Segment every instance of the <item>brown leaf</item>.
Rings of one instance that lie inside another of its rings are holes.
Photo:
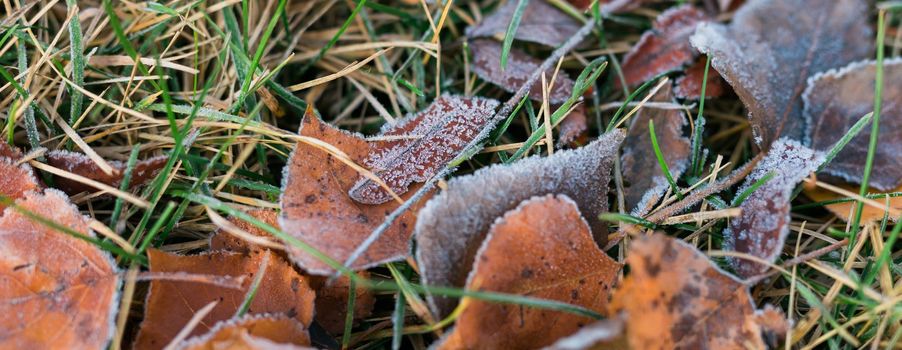
[[[588,145],[579,149],[559,151],[548,157],[530,157],[509,165],[496,165],[480,169],[471,175],[458,177],[449,181],[446,190],[429,201],[419,213],[416,229],[417,250],[416,255],[423,283],[429,285],[463,287],[480,245],[484,240],[492,223],[499,217],[526,199],[547,194],[565,194],[575,201],[586,218],[596,242],[603,244],[606,239],[607,225],[596,217],[607,210],[607,192],[611,168],[624,134],[621,130],[615,130],[604,135]],[[432,310],[440,317],[447,315],[456,304],[456,300],[427,296]]]
[[[600,312],[606,307],[610,288],[621,266],[603,253],[594,242],[587,223],[581,216],[576,203],[565,195],[549,195],[525,200],[515,209],[508,212],[493,224],[477,255],[473,269],[467,280],[466,289],[514,294],[564,302]],[[551,344],[556,340],[577,330],[592,319],[567,313],[485,301],[473,298],[463,298],[464,309],[457,319],[456,328],[442,340],[439,349],[535,348]]]
[[[803,116],[801,96],[808,78],[816,73],[843,66],[851,62],[868,57],[872,50],[871,30],[868,26],[868,2],[857,0],[763,0],[746,3],[737,11],[730,25],[702,24],[691,38],[692,44],[702,52],[712,57],[712,65],[732,87],[749,110],[749,117],[756,143],[763,149],[780,137],[785,136],[808,143],[805,139],[805,129],[810,122]]]
[[[616,315],[616,316],[592,323],[583,327],[578,331],[566,337],[560,339],[550,346],[543,348],[543,350],[609,350],[619,350],[630,349],[624,330],[625,324],[625,319],[624,315]]]
[[[255,349],[281,349],[285,350],[306,347],[312,345],[306,327],[295,319],[284,316],[254,315],[246,315],[239,319],[232,319],[219,322],[206,334],[187,339],[176,345],[176,349],[186,350]]]
[[[395,201],[377,205],[361,204],[348,196],[348,192],[360,176],[356,170],[322,150],[305,143],[298,143],[291,155],[289,164],[284,168],[285,176],[282,188],[280,226],[287,233],[307,243],[338,261],[343,262],[398,205]],[[419,203],[398,218],[392,225],[353,265],[353,269],[363,269],[390,261],[399,260],[407,255],[409,238],[412,232]],[[300,135],[318,139],[342,151],[354,162],[360,164],[370,155],[370,145],[362,136],[341,130],[322,122],[308,109],[300,130]],[[293,261],[310,273],[323,275],[332,274],[333,270],[329,265],[295,247],[289,245],[289,254]],[[403,198],[409,198],[421,185],[415,184]]]
[[[343,333],[347,314],[350,289],[350,279],[346,276],[341,276],[330,284],[326,282],[327,277],[311,277],[311,284],[317,292],[315,320],[330,334],[339,335]],[[358,284],[355,289],[354,322],[361,320],[371,315],[376,301],[373,291]],[[356,274],[362,278],[369,278],[370,274],[365,271],[361,271]]]
[[[22,153],[16,148],[4,142],[0,142],[0,158],[7,158],[17,160],[23,157]]]
[[[559,135],[555,145],[559,148],[572,143],[585,136],[588,129],[588,118],[586,109],[584,104],[579,104],[559,123]]]
[[[385,141],[370,140],[370,153],[364,160],[362,164],[369,168],[393,190],[398,194],[406,193],[411,183],[427,181],[435,175],[469,145],[482,130],[490,123],[498,104],[495,100],[473,97],[442,95],[425,109],[415,114],[411,114],[392,125],[386,125],[378,137],[418,137],[414,139],[405,138]],[[349,192],[350,197],[364,204],[381,204],[393,200],[389,193],[381,186],[369,178],[361,177]]]
[[[852,64],[840,70],[834,70],[819,74],[811,79],[803,97],[805,101],[805,114],[813,123],[809,134],[813,149],[827,151],[864,115],[874,110],[874,91],[876,72],[876,61],[867,61]],[[885,61],[883,91],[879,138],[868,185],[880,191],[888,191],[902,185],[902,139],[902,87],[898,82],[902,81],[902,59],[897,58]],[[846,145],[818,176],[834,183],[850,182],[860,185],[866,161],[871,130],[867,126]]]
[[[684,70],[684,75],[676,79],[674,83],[674,90],[676,97],[683,99],[699,99],[701,98],[706,62],[706,56],[702,55],[696,59],[694,63]],[[722,96],[726,90],[725,81],[715,69],[711,68],[708,72],[707,84],[705,87],[705,98],[714,98]]]
[[[473,60],[471,64],[472,70],[483,79],[497,85],[510,92],[515,92],[523,86],[532,74],[540,68],[542,61],[532,57],[519,49],[511,48],[508,57],[507,67],[502,69],[500,63],[502,47],[500,43],[490,39],[476,39],[470,41],[470,47],[473,54]],[[554,85],[549,92],[548,99],[550,103],[563,103],[570,97],[575,83],[567,76],[566,72],[559,71],[556,77],[553,81]],[[529,92],[530,99],[541,101],[543,96],[541,84],[536,84]],[[554,73],[553,67],[544,73],[549,84]]]
[[[661,198],[670,186],[658,163],[650,137],[649,120],[654,121],[656,137],[672,176],[675,179],[679,178],[687,167],[690,153],[690,140],[683,135],[683,128],[686,123],[682,110],[650,108],[646,107],[639,111],[632,121],[623,147],[622,164],[624,182],[624,197],[626,208],[635,216],[642,216],[648,213]],[[657,102],[674,102],[670,87],[666,86],[652,99]]]
[[[774,143],[766,156],[761,160],[736,193],[741,193],[769,174],[773,174],[772,178],[752,192],[740,205],[741,215],[731,220],[728,228],[724,230],[724,249],[752,255],[769,262],[774,262],[782,250],[786,236],[789,232],[789,228],[792,193],[796,185],[811,173],[824,161],[824,156],[821,152],[813,151],[793,140],[782,138]],[[734,258],[729,259],[739,276],[746,278],[759,274],[767,270],[767,266],[748,259]]]
[[[74,174],[82,176],[116,188],[120,186],[127,168],[127,164],[117,161],[108,161],[113,170],[112,175],[107,174],[92,160],[84,154],[67,151],[58,150],[49,152],[46,156],[48,164]],[[168,156],[158,156],[137,162],[132,172],[128,188],[135,188],[145,184],[153,179],[165,165],[168,160]],[[71,195],[83,192],[94,192],[95,188],[79,182],[55,175],[55,187]]]
[[[115,264],[109,254],[92,244],[46,226],[9,208],[0,219],[0,282],[0,313],[4,316],[0,322],[0,349],[35,349],[56,348],[61,349],[104,348],[112,335],[113,321],[117,307],[117,294],[120,281]],[[29,192],[15,203],[21,208],[88,237],[95,237],[88,227],[88,221],[68,199],[66,195],[54,189],[47,189],[44,194]]]
[[[210,251],[217,251],[224,250],[243,253],[260,252],[267,250],[267,247],[261,247],[221,230],[217,230],[210,238]],[[275,228],[280,228],[278,221],[278,212],[271,209],[256,209],[247,212],[247,214]],[[273,236],[252,224],[236,217],[229,217],[229,222],[244,231],[254,236],[269,238]],[[287,258],[281,254],[283,252],[275,252],[281,256]]]
[[[297,274],[287,262],[269,252],[247,255],[220,251],[191,256],[180,256],[157,250],[148,250],[151,273],[168,273],[176,276],[193,275],[208,276],[211,281],[168,280],[163,278],[152,279],[145,307],[145,316],[134,346],[141,349],[156,349],[166,346],[192,317],[197,310],[214,301],[219,302],[190,334],[195,335],[206,333],[216,322],[230,319],[235,315],[245,298],[246,294],[261,263],[267,262],[261,283],[248,310],[248,314],[280,314],[292,317],[304,325],[309,325],[313,318],[314,308],[314,294],[305,277]],[[240,290],[213,283],[214,278],[242,278]]]
[[[648,0],[598,0],[602,14],[618,13],[623,12],[637,8]],[[582,10],[588,10],[594,1],[595,0],[566,0],[576,8]]]
[[[821,202],[847,198],[849,197],[812,185],[808,185],[807,183],[803,185],[805,195],[814,201]],[[845,222],[850,222],[853,213],[853,208],[857,207],[857,201],[850,201],[824,205],[824,207]],[[881,221],[887,213],[883,210],[865,204],[862,208],[862,212],[860,220],[861,224],[872,222]],[[902,211],[902,197],[888,197],[888,205],[893,209]],[[844,185],[837,185],[838,187],[857,194],[860,186]],[[902,186],[883,192],[877,192],[869,191],[869,194],[883,194],[897,192],[902,192]],[[887,198],[882,196],[873,200],[881,204],[887,203]],[[888,218],[895,221],[896,217],[889,215]]]
[[[684,5],[666,11],[659,16],[653,25],[652,29],[644,33],[638,42],[624,57],[622,64],[622,69],[627,85],[636,86],[662,73],[678,69],[691,62],[698,56],[698,52],[690,45],[689,38],[694,32],[697,24],[711,20],[705,13],[690,5]]]
[[[633,240],[626,260],[631,270],[614,294],[611,304],[611,314],[622,313],[626,319],[626,335],[631,349],[763,349],[766,345],[761,333],[782,333],[766,326],[774,324],[770,317],[764,323],[753,303],[747,287],[712,264],[707,257],[685,242],[658,233]]]
[[[553,47],[559,46],[575,34],[582,25],[572,17],[543,0],[529,1],[523,13],[514,38],[523,41],[533,42]],[[469,38],[486,37],[494,37],[503,38],[506,33],[519,2],[515,0],[507,2],[490,15],[485,17],[479,24],[467,28],[466,34]]]
[[[41,187],[38,180],[34,175],[33,169],[27,164],[16,165],[18,158],[8,158],[4,156],[0,156],[0,194],[10,200],[14,200],[24,198],[29,191],[40,191]],[[0,216],[6,206],[0,203]],[[4,149],[0,146],[0,153]],[[9,154],[14,156],[16,154]]]

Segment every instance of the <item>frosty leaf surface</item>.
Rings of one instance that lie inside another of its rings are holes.
[[[107,161],[113,169],[113,174],[107,174],[92,160],[86,154],[62,150],[48,152],[46,156],[48,164],[55,167],[105,184],[118,189],[124,176],[127,167],[125,163],[117,161]],[[168,160],[168,156],[159,156],[137,162],[132,172],[128,188],[136,188],[154,179],[159,172],[165,165]],[[93,187],[64,177],[55,176],[55,186],[67,193],[72,195],[84,192],[92,192],[97,190]]]
[[[500,43],[490,39],[475,39],[470,41],[470,47],[473,54],[473,59],[471,63],[471,68],[479,77],[500,87],[510,92],[515,92],[525,84],[533,73],[540,68],[542,61],[532,57],[519,49],[513,48],[509,52],[507,68],[502,69],[500,63],[502,47]],[[559,71],[548,97],[550,103],[562,103],[570,97],[575,83],[567,76],[566,72]],[[543,97],[541,84],[535,84],[529,92],[530,99],[541,101]],[[545,74],[546,80],[550,83],[555,70],[551,67]]]
[[[653,24],[653,28],[645,32],[634,47],[625,55],[622,64],[622,69],[625,80],[629,86],[636,86],[662,73],[679,69],[691,62],[698,56],[698,52],[690,45],[689,38],[694,32],[697,24],[710,20],[704,12],[690,5],[685,5],[667,10],[661,14]]]
[[[575,19],[543,0],[529,1],[523,13],[515,35],[516,40],[533,42],[553,47],[557,46],[563,43],[577,32],[581,26]],[[501,38],[505,35],[517,7],[519,1],[508,1],[490,15],[485,17],[481,22],[474,26],[467,28],[466,32],[467,36],[472,38],[481,37],[497,37]]]
[[[280,350],[300,349],[311,345],[310,338],[306,327],[295,319],[284,316],[274,315],[246,315],[240,318],[221,321],[211,328],[208,333],[187,339],[176,345],[175,349],[186,350],[250,349],[263,349]]]
[[[706,62],[706,56],[700,56],[689,67],[685,69],[683,76],[677,78],[674,83],[674,92],[676,97],[683,99],[692,99],[696,100],[701,98]],[[722,96],[727,88],[723,79],[715,69],[710,68],[708,72],[708,77],[706,86],[704,86],[705,90],[705,98],[714,98]]]

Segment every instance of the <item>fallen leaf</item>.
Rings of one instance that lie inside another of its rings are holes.
[[[749,118],[756,143],[763,149],[784,135],[808,144],[805,135],[806,128],[809,123],[802,114],[802,94],[808,78],[816,73],[843,66],[851,62],[868,57],[872,51],[871,31],[868,25],[868,4],[859,0],[762,0],[746,3],[736,12],[729,26],[706,23],[700,25],[690,40],[695,47],[712,58],[711,64],[732,87],[749,110]]]
[[[48,152],[46,156],[48,165],[106,184],[115,188],[119,188],[128,164],[118,161],[107,161],[113,169],[113,174],[107,174],[92,160],[84,154],[68,151],[59,150]],[[158,156],[137,162],[132,172],[129,184],[129,189],[141,186],[154,179],[168,161],[168,156]],[[54,176],[55,187],[71,195],[83,192],[93,192],[97,190],[93,187],[61,176]]]
[[[346,320],[350,290],[350,277],[342,276],[330,283],[326,283],[327,277],[311,277],[311,284],[316,291],[316,314],[315,318],[318,324],[330,334],[339,335],[343,333]],[[358,284],[355,288],[355,301],[353,318],[355,323],[371,315],[376,301],[373,291]],[[356,274],[365,280],[371,276],[367,271],[361,271]]]
[[[525,200],[515,209],[508,212],[493,224],[480,248],[466,284],[466,290],[489,291],[559,301],[601,312],[606,308],[610,288],[621,266],[603,253],[594,242],[588,224],[582,217],[576,203],[565,195],[546,195]],[[500,304],[467,297],[462,300],[464,308],[456,320],[456,326],[441,342],[437,349],[516,348],[534,348],[547,345],[591,322],[591,318],[567,313],[507,304]]]
[[[574,35],[582,25],[572,17],[543,0],[529,1],[523,13],[516,31],[514,38],[523,41],[533,42],[553,47],[560,45]],[[490,15],[485,17],[479,24],[467,28],[466,34],[469,38],[486,37],[504,38],[519,2],[515,0],[507,2]]]
[[[7,208],[0,220],[0,312],[4,316],[0,324],[0,349],[98,349],[105,348],[113,333],[113,322],[117,307],[119,279],[116,266],[110,255],[92,244],[46,226],[17,211]],[[65,194],[53,189],[46,189],[44,193],[30,192],[15,202],[19,207],[85,236],[95,237],[88,227],[88,219],[81,215]]]
[[[247,314],[278,314],[292,317],[305,326],[312,322],[314,311],[314,294],[305,277],[296,273],[288,263],[268,251],[250,255],[220,251],[190,256],[181,256],[157,250],[148,250],[149,272],[177,276],[205,276],[209,281],[158,278],[151,281],[145,308],[145,316],[134,346],[141,349],[158,349],[166,346],[194,315],[195,311],[214,301],[219,302],[190,334],[194,336],[206,333],[216,323],[233,317],[246,297],[247,292],[262,263],[267,263],[257,293],[248,310]],[[214,283],[215,278],[242,278],[238,289]]]
[[[559,151],[548,157],[530,157],[509,165],[496,165],[480,169],[473,174],[454,178],[448,182],[446,190],[429,201],[419,213],[416,228],[416,256],[423,283],[427,285],[459,287],[464,286],[479,247],[486,237],[490,226],[494,221],[526,199],[547,194],[565,194],[575,201],[586,218],[597,243],[603,246],[607,233],[607,225],[596,217],[607,210],[607,192],[611,168],[624,134],[622,130],[615,130],[602,136],[597,140],[582,148]],[[427,295],[427,299],[434,313],[440,318],[449,314],[456,304],[456,300]]]
[[[793,140],[782,138],[774,142],[768,153],[759,163],[736,192],[740,194],[769,174],[773,174],[770,179],[751,193],[740,205],[741,215],[731,220],[728,227],[724,231],[724,249],[747,254],[763,259],[768,262],[774,262],[782,250],[789,228],[792,193],[797,184],[814,171],[824,160],[823,153],[812,150]],[[745,279],[766,271],[769,266],[747,259],[728,257],[737,274]]]
[[[20,165],[16,165],[18,158],[9,158],[5,157],[6,153],[0,156],[0,194],[8,200],[14,200],[24,198],[29,191],[40,191],[41,187],[38,180],[34,175],[33,169],[26,162]],[[7,206],[0,203],[0,215]],[[0,147],[1,152],[3,147]],[[16,154],[9,154],[14,156]]]
[[[4,142],[0,142],[0,158],[7,158],[17,160],[23,157],[22,153],[16,148]]]
[[[598,0],[600,12],[603,14],[619,13],[637,8],[648,0]],[[576,8],[582,10],[588,10],[595,0],[566,0]]]
[[[701,98],[706,60],[706,56],[699,56],[694,63],[684,70],[684,75],[676,79],[674,83],[674,92],[677,97],[683,99],[692,99],[696,100]],[[715,69],[711,68],[708,72],[707,84],[705,87],[705,99],[714,98],[722,96],[726,89],[724,80]]]
[[[658,17],[650,30],[645,32],[634,47],[625,55],[621,66],[625,81],[630,86],[636,86],[665,72],[676,70],[693,61],[698,55],[697,50],[692,47],[688,38],[693,34],[697,24],[711,20],[704,12],[690,5],[684,5],[667,10]]]
[[[862,116],[874,110],[874,91],[876,72],[876,61],[865,61],[852,64],[839,70],[832,70],[812,77],[803,96],[805,103],[805,116],[812,121],[812,127],[809,133],[813,149],[825,151],[829,151]],[[868,185],[880,191],[888,191],[902,185],[902,175],[899,171],[902,166],[902,100],[902,87],[897,82],[902,81],[902,59],[897,58],[885,61],[884,74],[885,83],[883,89],[879,140],[874,157]],[[856,135],[819,174],[820,178],[832,183],[849,183],[860,184],[866,163],[871,132],[869,126]]]
[[[803,193],[812,200],[818,202],[830,201],[847,198],[849,197],[812,185],[803,184]],[[849,201],[825,205],[824,207],[845,222],[852,222],[851,217],[853,208],[857,207],[857,201]],[[882,221],[887,212],[869,205],[863,205],[860,220],[861,224]],[[902,211],[902,197],[888,197],[888,204],[891,208]],[[857,194],[860,186],[844,185],[836,185],[843,189]],[[902,186],[886,192],[877,192],[869,191],[869,194],[882,194],[898,192],[902,192]],[[879,197],[874,199],[878,203],[883,204],[887,203],[887,197]],[[889,219],[895,221],[896,217],[889,215]]]
[[[763,312],[775,312],[779,318],[785,318],[774,309],[756,310],[747,287],[712,264],[706,256],[685,242],[659,234],[644,236],[632,241],[627,258],[629,273],[615,292],[611,302],[611,314],[622,314],[626,318],[625,330],[630,349],[765,349],[766,345],[762,333],[775,334],[785,333],[786,329],[771,329],[773,314],[763,320],[759,315]]]
[[[657,160],[651,140],[649,129],[649,120],[654,122],[657,141],[673,178],[678,179],[687,167],[690,154],[690,140],[683,135],[683,128],[686,124],[683,111],[674,109],[663,109],[646,107],[640,110],[632,121],[625,140],[621,157],[624,183],[624,197],[626,208],[635,216],[642,216],[648,213],[661,198],[670,186]],[[652,100],[656,102],[674,102],[670,86],[664,86]]]
[[[377,205],[361,204],[348,196],[348,192],[360,176],[357,171],[325,151],[300,141],[293,151],[288,164],[284,169],[284,179],[282,188],[280,226],[286,233],[307,243],[339,262],[343,262],[399,204],[395,201]],[[402,214],[382,236],[353,264],[352,269],[363,269],[391,261],[404,259],[408,252],[409,240],[420,204],[415,204],[411,209]],[[301,126],[300,134],[329,144],[343,152],[354,162],[360,164],[370,155],[370,144],[360,135],[340,130],[321,121],[308,109]],[[295,263],[311,274],[329,275],[334,270],[327,264],[295,247],[288,245],[289,255]],[[414,184],[402,199],[409,198],[422,185]]]
[[[295,349],[310,346],[311,342],[306,326],[295,319],[284,316],[256,315],[247,315],[241,318],[220,321],[205,334],[187,339],[176,345],[176,349],[186,350],[255,349]]]
[[[261,252],[267,250],[268,248],[256,245],[222,230],[218,230],[210,236],[210,251],[217,251],[223,250],[242,253]],[[271,209],[257,209],[246,212],[248,215],[269,225],[275,228],[280,228],[278,221],[278,212]],[[229,217],[229,222],[244,231],[254,236],[268,238],[272,237],[272,235],[252,224],[236,217]],[[287,256],[281,256],[287,258]]]
[[[471,68],[479,77],[500,87],[510,92],[515,92],[524,85],[532,74],[540,68],[542,61],[532,57],[518,49],[512,47],[509,53],[507,67],[502,69],[500,63],[502,47],[500,43],[490,39],[474,39],[469,42],[473,57]],[[553,82],[553,86],[549,91],[548,101],[555,104],[565,102],[571,95],[575,82],[569,78],[565,72],[559,71]],[[537,101],[543,101],[542,84],[536,84],[529,92],[530,98]],[[551,84],[555,69],[552,68],[545,72],[546,80]]]
[[[588,118],[586,109],[584,104],[579,104],[559,123],[559,135],[555,145],[559,148],[575,142],[585,135],[588,128]]]
[[[624,315],[615,315],[617,316],[594,322],[583,327],[578,331],[566,337],[560,339],[550,346],[543,348],[543,350],[608,350],[606,349],[617,350],[630,349],[625,333],[625,319]]]
[[[476,97],[442,95],[425,109],[385,127],[378,136],[369,140],[370,152],[362,164],[369,168],[397,194],[406,194],[411,183],[428,181],[465,149],[490,122],[499,103],[494,100]],[[392,196],[381,186],[371,179],[365,177],[361,177],[349,192],[350,197],[364,204],[380,204],[393,200]],[[394,139],[381,141],[389,137],[397,137]]]

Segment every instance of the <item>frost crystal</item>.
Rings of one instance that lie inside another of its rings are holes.
[[[557,152],[549,157],[530,157],[509,165],[496,165],[481,169],[470,175],[456,178],[449,181],[447,190],[429,201],[419,213],[415,231],[417,242],[417,258],[424,283],[430,285],[463,287],[477,250],[495,220],[524,200],[546,194],[566,194],[578,204],[580,211],[587,220],[597,242],[603,243],[607,232],[606,225],[596,217],[607,210],[607,194],[612,164],[624,135],[623,131],[617,130],[603,135],[597,140],[582,148]],[[454,300],[429,296],[431,308],[439,315],[446,315],[454,306]]]
[[[741,193],[767,175],[773,172],[773,177],[749,195],[741,204],[741,216],[732,220],[729,226],[724,232],[724,245],[726,249],[753,255],[769,262],[775,261],[782,249],[786,236],[789,231],[791,195],[795,186],[817,168],[824,160],[823,153],[809,149],[798,142],[787,138],[781,138],[774,143],[766,156],[755,168],[736,193]],[[764,272],[768,267],[746,259],[729,259],[739,275],[747,278]]]

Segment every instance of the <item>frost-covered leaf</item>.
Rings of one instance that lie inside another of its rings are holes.
[[[532,57],[519,49],[513,48],[509,52],[507,68],[501,69],[500,60],[502,48],[501,44],[491,39],[476,39],[469,42],[473,56],[471,66],[472,70],[483,79],[497,85],[510,92],[515,92],[524,85],[532,74],[540,68],[542,61]],[[567,76],[566,72],[559,71],[548,97],[550,103],[562,103],[570,97],[575,83]],[[528,92],[531,99],[541,101],[543,96],[541,84],[537,84]],[[551,67],[545,74],[546,80],[550,83],[555,70]]]
[[[786,236],[789,232],[791,200],[792,193],[796,185],[816,169],[824,160],[824,156],[821,152],[813,151],[793,140],[786,138],[781,138],[774,143],[766,156],[756,166],[736,193],[741,193],[760,180],[772,174],[770,179],[751,193],[740,205],[742,215],[731,220],[729,226],[724,232],[724,245],[726,249],[755,256],[769,262],[775,261],[782,250]],[[739,276],[747,278],[764,272],[769,267],[747,259],[731,258],[729,260]]]
[[[809,77],[817,73],[842,66],[869,56],[872,49],[871,31],[867,24],[867,2],[859,0],[759,0],[748,2],[737,11],[730,26],[702,23],[691,38],[692,45],[712,58],[712,65],[732,87],[749,110],[749,117],[756,143],[763,149],[780,137],[785,136],[808,143],[804,136],[808,122],[803,116],[801,95]]]
[[[261,252],[267,249],[242,239],[222,230],[217,230],[210,236],[210,251],[216,251],[225,250],[242,253]],[[278,212],[271,209],[257,209],[246,212],[247,214],[256,219],[276,228],[279,228],[278,219]],[[248,222],[235,217],[229,217],[229,222],[236,227],[256,237],[271,238],[271,234]]]
[[[706,56],[701,56],[691,65],[685,69],[683,76],[677,78],[674,83],[674,92],[676,97],[683,99],[700,99],[702,91],[706,61]],[[705,98],[711,98],[720,97],[726,90],[725,82],[716,70],[712,68],[708,72],[707,84],[705,87]]]
[[[876,73],[876,61],[866,61],[852,64],[840,70],[835,70],[819,74],[811,79],[803,97],[805,101],[805,115],[813,122],[809,135],[813,149],[827,151],[864,115],[874,110],[874,89]],[[884,85],[882,95],[882,107],[880,115],[880,132],[868,185],[878,190],[888,191],[902,184],[902,100],[902,59],[897,58],[884,62]],[[848,182],[860,184],[866,161],[871,131],[867,126],[844,147],[819,175],[821,179],[837,183]]]
[[[491,227],[477,254],[473,268],[467,280],[466,289],[514,294],[564,302],[599,312],[605,310],[610,289],[621,266],[603,253],[594,242],[587,223],[580,214],[577,204],[565,195],[548,195],[528,199],[496,221]],[[549,345],[557,339],[575,331],[593,319],[577,315],[543,309],[488,302],[473,298],[463,298],[464,309],[457,318],[455,328],[440,342],[439,349],[502,348],[533,348]]]
[[[296,145],[284,170],[279,223],[285,232],[307,243],[338,261],[344,261],[383,221],[385,217],[397,208],[399,204],[393,201],[377,205],[362,204],[349,197],[348,192],[358,180],[360,175],[355,169],[323,150],[302,142]],[[419,205],[415,206],[400,216],[392,225],[353,265],[353,269],[363,269],[386,262],[403,259],[408,253],[409,242]],[[300,132],[302,136],[318,139],[333,146],[344,153],[357,164],[362,164],[371,152],[370,144],[360,135],[343,131],[320,121],[309,108],[301,124]],[[329,265],[295,247],[289,245],[289,254],[294,262],[312,274],[330,274],[334,271]],[[408,198],[422,185],[414,184],[403,198]]]
[[[92,160],[84,154],[61,150],[49,152],[46,156],[48,164],[74,174],[82,176],[119,189],[126,170],[126,163],[117,161],[107,161],[113,169],[113,174],[107,174]],[[135,188],[145,184],[153,179],[166,164],[169,156],[157,156],[136,163],[129,182],[129,188]],[[55,176],[55,187],[71,195],[83,192],[92,192],[97,190],[91,186],[63,177]]]
[[[632,121],[623,147],[622,164],[624,183],[624,197],[626,208],[632,215],[639,216],[646,215],[661,198],[670,186],[658,163],[650,137],[649,120],[654,122],[657,141],[673,178],[678,179],[687,167],[690,153],[690,140],[683,135],[683,128],[686,123],[682,110],[652,108],[646,107],[639,111]],[[670,87],[666,86],[652,99],[657,102],[674,102]]]
[[[427,181],[463,151],[490,122],[499,103],[494,100],[484,98],[443,95],[437,99],[424,110],[410,115],[392,125],[386,124],[378,138],[369,140],[370,152],[362,163],[369,168],[397,194],[406,194],[411,183]],[[370,178],[361,177],[349,192],[350,197],[364,204],[380,204],[393,200],[390,194],[381,186]],[[393,140],[384,140],[388,137],[397,137]]]
[[[0,194],[10,200],[23,199],[28,191],[40,191],[42,186],[38,179],[34,176],[34,171],[32,167],[25,163],[16,165],[22,156],[20,152],[4,143],[0,142]],[[4,205],[0,202],[0,214],[5,209]]]
[[[698,56],[697,50],[693,48],[689,42],[689,38],[694,32],[697,25],[710,19],[705,13],[690,5],[685,5],[667,10],[659,16],[653,25],[652,29],[644,33],[637,43],[624,57],[622,65],[623,74],[627,84],[631,86],[636,86],[662,73],[679,69],[691,62]]]
[[[588,129],[588,118],[586,109],[584,104],[580,104],[571,111],[559,124],[559,135],[555,145],[559,148],[572,143],[585,136]]]
[[[597,140],[582,148],[556,152],[550,157],[530,157],[509,165],[496,165],[481,169],[470,175],[449,180],[447,190],[430,200],[419,213],[416,229],[417,249],[416,255],[423,282],[429,285],[463,287],[480,245],[484,240],[492,223],[499,217],[526,199],[547,194],[565,194],[577,203],[582,214],[586,217],[595,240],[602,246],[606,239],[607,225],[596,217],[607,210],[607,192],[611,168],[624,134],[621,130],[615,130],[602,136]],[[454,307],[457,300],[428,296],[429,303],[435,313],[441,316],[447,315]]]
[[[202,320],[190,335],[204,334],[217,322],[230,319],[236,314],[246,295],[261,264],[266,263],[263,277],[247,314],[276,314],[291,317],[306,326],[312,322],[314,310],[314,294],[305,277],[298,274],[287,262],[268,251],[249,255],[222,251],[190,256],[181,256],[153,249],[148,251],[150,273],[167,274],[184,279],[160,277],[151,281],[145,308],[145,316],[136,339],[135,347],[141,349],[160,349],[167,345],[194,315],[196,311],[214,301],[219,302]],[[216,283],[217,279],[240,281],[240,287],[236,288]]]
[[[531,0],[528,4],[522,14],[520,22],[514,37],[518,40],[533,42],[553,47],[560,45],[574,35],[582,25],[572,17],[543,0]],[[469,38],[484,37],[494,37],[503,38],[506,33],[513,16],[518,5],[518,1],[508,1],[493,13],[474,26],[467,28],[466,33]]]
[[[8,207],[0,218],[0,304],[0,349],[103,349],[112,335],[114,317],[118,306],[117,295],[120,281],[115,264],[110,255],[90,243],[44,225]],[[88,219],[81,215],[64,193],[48,188],[44,193],[29,192],[15,203],[23,209],[88,237],[95,237],[88,227]]]
[[[624,332],[625,322],[623,315],[618,315],[618,317],[612,317],[589,324],[579,329],[579,331],[560,339],[553,344],[542,349],[545,350],[619,350],[630,349]]]
[[[284,316],[256,315],[247,315],[241,318],[220,321],[205,334],[187,339],[176,345],[175,349],[186,350],[257,349],[285,350],[306,348],[311,345],[310,337],[305,326],[295,319]]]
[[[642,237],[632,241],[627,257],[630,272],[615,292],[611,302],[611,315],[620,314],[626,319],[625,332],[630,349],[765,349],[767,338],[778,338],[787,331],[785,319],[779,311],[769,307],[757,311],[746,286],[718,268],[703,254],[685,242],[659,234]],[[770,319],[785,320],[775,323]]]

